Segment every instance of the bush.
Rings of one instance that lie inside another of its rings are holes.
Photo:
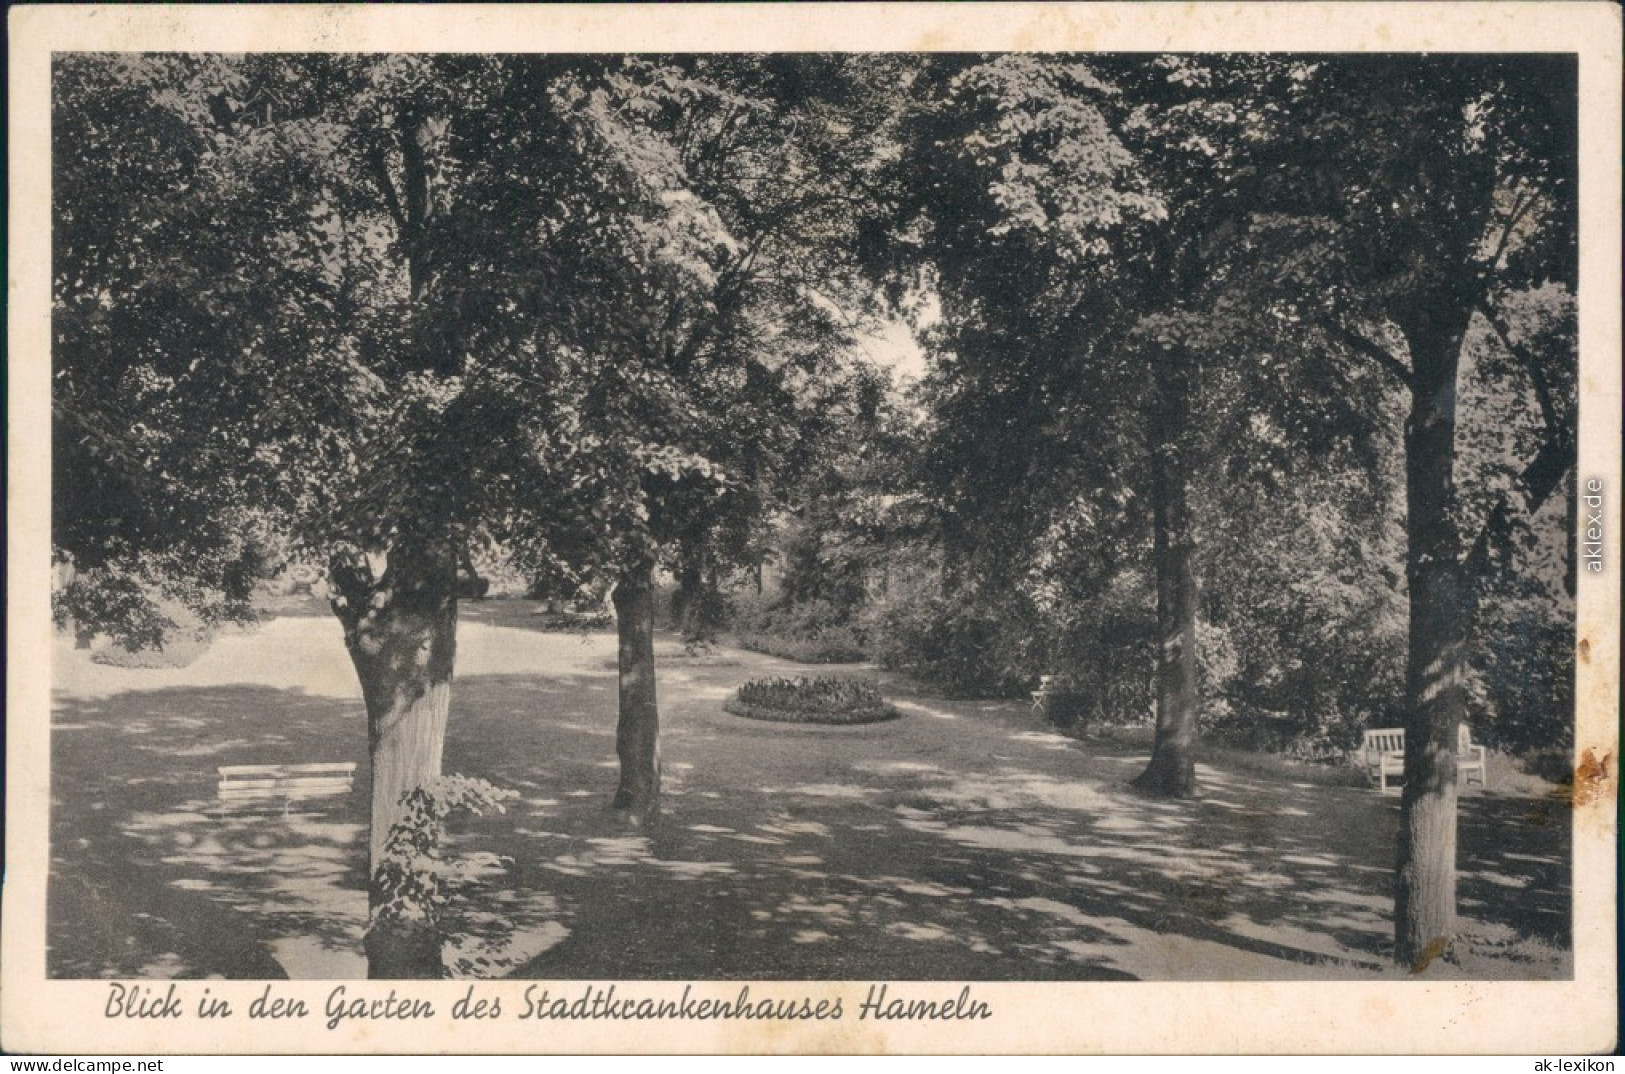
[[[583,611],[564,609],[553,610],[544,608],[531,613],[531,627],[544,632],[584,632],[614,629],[616,625],[615,614],[602,608]]]
[[[816,664],[834,664],[862,662],[867,656],[859,644],[857,633],[849,629],[825,632],[816,638],[798,638],[759,633],[743,633],[738,636],[738,643],[742,648],[801,663]]]
[[[177,601],[160,597],[153,603],[156,619],[154,636],[142,639],[140,644],[125,639],[100,637],[92,639],[90,659],[95,664],[132,669],[174,669],[189,666],[208,651],[216,634],[216,629]]]
[[[389,935],[423,937],[434,962],[439,963],[445,940],[451,938],[463,924],[453,904],[453,896],[464,896],[477,881],[479,863],[447,860],[443,854],[448,816],[461,812],[478,816],[505,812],[505,803],[519,797],[517,791],[499,788],[484,780],[456,774],[443,776],[429,786],[414,788],[402,796],[403,814],[389,829],[382,855],[373,872],[371,884],[373,902],[364,942],[370,956],[389,948]],[[450,968],[465,976],[475,967],[461,963]]]
[[[1097,713],[1091,696],[1067,684],[1051,683],[1042,690],[1041,711],[1047,721],[1058,728],[1065,730],[1082,730],[1092,722],[1091,718]]]
[[[776,677],[747,681],[724,706],[727,711],[748,718],[782,722],[834,724],[858,724],[885,721],[900,715],[897,709],[886,702],[880,692],[872,683],[851,679],[821,677],[815,678],[798,677],[794,679]]]
[[[1554,749],[1565,754],[1573,747],[1574,612],[1572,603],[1565,604],[1560,590],[1558,596],[1516,600],[1496,595],[1488,601],[1480,620],[1478,645],[1468,686],[1475,735],[1490,745],[1517,750]]]
[[[1526,772],[1548,782],[1561,785],[1572,783],[1574,776],[1574,758],[1571,750],[1564,748],[1539,748],[1526,751],[1518,757],[1519,766]]]
[[[868,658],[865,632],[850,620],[848,611],[828,601],[814,599],[795,604],[753,609],[740,609],[738,641],[743,648],[805,663],[847,663],[863,661]]]
[[[982,595],[950,600],[936,594],[918,590],[897,593],[875,604],[865,622],[874,641],[873,656],[883,667],[910,672],[956,695],[976,697],[1016,697],[1030,691],[1039,674],[1047,670],[1036,651],[1036,633],[1026,609],[1015,602]]]

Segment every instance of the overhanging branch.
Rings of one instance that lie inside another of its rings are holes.
[[[1517,513],[1532,517],[1559,487],[1564,476],[1575,463],[1575,433],[1572,422],[1563,420],[1537,354],[1511,336],[1510,326],[1487,298],[1481,297],[1477,304],[1504,347],[1522,364],[1528,374],[1544,419],[1545,435],[1535,456],[1520,474],[1513,489],[1501,493],[1464,558],[1463,563],[1474,585],[1480,585],[1487,576],[1493,560],[1511,540],[1513,520]]]
[[[1407,365],[1385,348],[1349,328],[1333,317],[1323,315],[1319,320],[1326,330],[1358,353],[1370,358],[1397,379],[1401,385],[1409,388],[1412,383],[1412,374]]]
[[[1515,487],[1500,494],[1462,562],[1470,585],[1476,590],[1488,579],[1493,560],[1510,544],[1513,532],[1513,522],[1518,513],[1530,518],[1536,514],[1558,488],[1575,461],[1573,440],[1550,430],[1548,437],[1517,479]]]
[[[390,174],[384,150],[381,146],[374,146],[368,154],[368,161],[390,214],[399,229],[404,233],[407,226],[406,217]]]
[[[1557,431],[1562,425],[1548,380],[1537,356],[1527,347],[1515,341],[1511,335],[1510,326],[1489,300],[1481,298],[1478,305],[1502,344],[1523,366],[1528,374],[1544,419],[1549,430]]]
[[[1502,257],[1505,253],[1515,229],[1525,213],[1532,207],[1536,200],[1537,190],[1531,190],[1519,196],[1503,228],[1494,253],[1485,266],[1485,273],[1494,273],[1499,266]]]

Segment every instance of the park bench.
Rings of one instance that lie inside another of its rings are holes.
[[[351,761],[330,763],[235,765],[218,767],[218,795],[221,800],[231,802],[269,800],[281,800],[285,808],[291,800],[348,793],[353,786],[356,764]]]
[[[1377,781],[1382,793],[1388,793],[1388,776],[1403,776],[1405,732],[1397,727],[1366,730],[1361,752],[1363,763],[1371,778]],[[1458,783],[1469,783],[1476,772],[1478,782],[1487,788],[1487,747],[1472,743],[1469,726],[1464,723],[1458,727],[1457,772]]]

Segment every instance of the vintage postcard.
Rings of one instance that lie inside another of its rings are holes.
[[[1620,497],[1620,13],[1616,4],[1382,3],[23,7],[11,9],[6,856],[0,1038],[14,1052],[1595,1053],[1616,1047]]]

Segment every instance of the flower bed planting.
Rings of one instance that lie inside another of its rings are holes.
[[[873,723],[897,718],[899,711],[888,703],[872,683],[853,679],[822,677],[774,678],[747,681],[724,706],[727,711],[746,718],[780,722],[841,725]]]

